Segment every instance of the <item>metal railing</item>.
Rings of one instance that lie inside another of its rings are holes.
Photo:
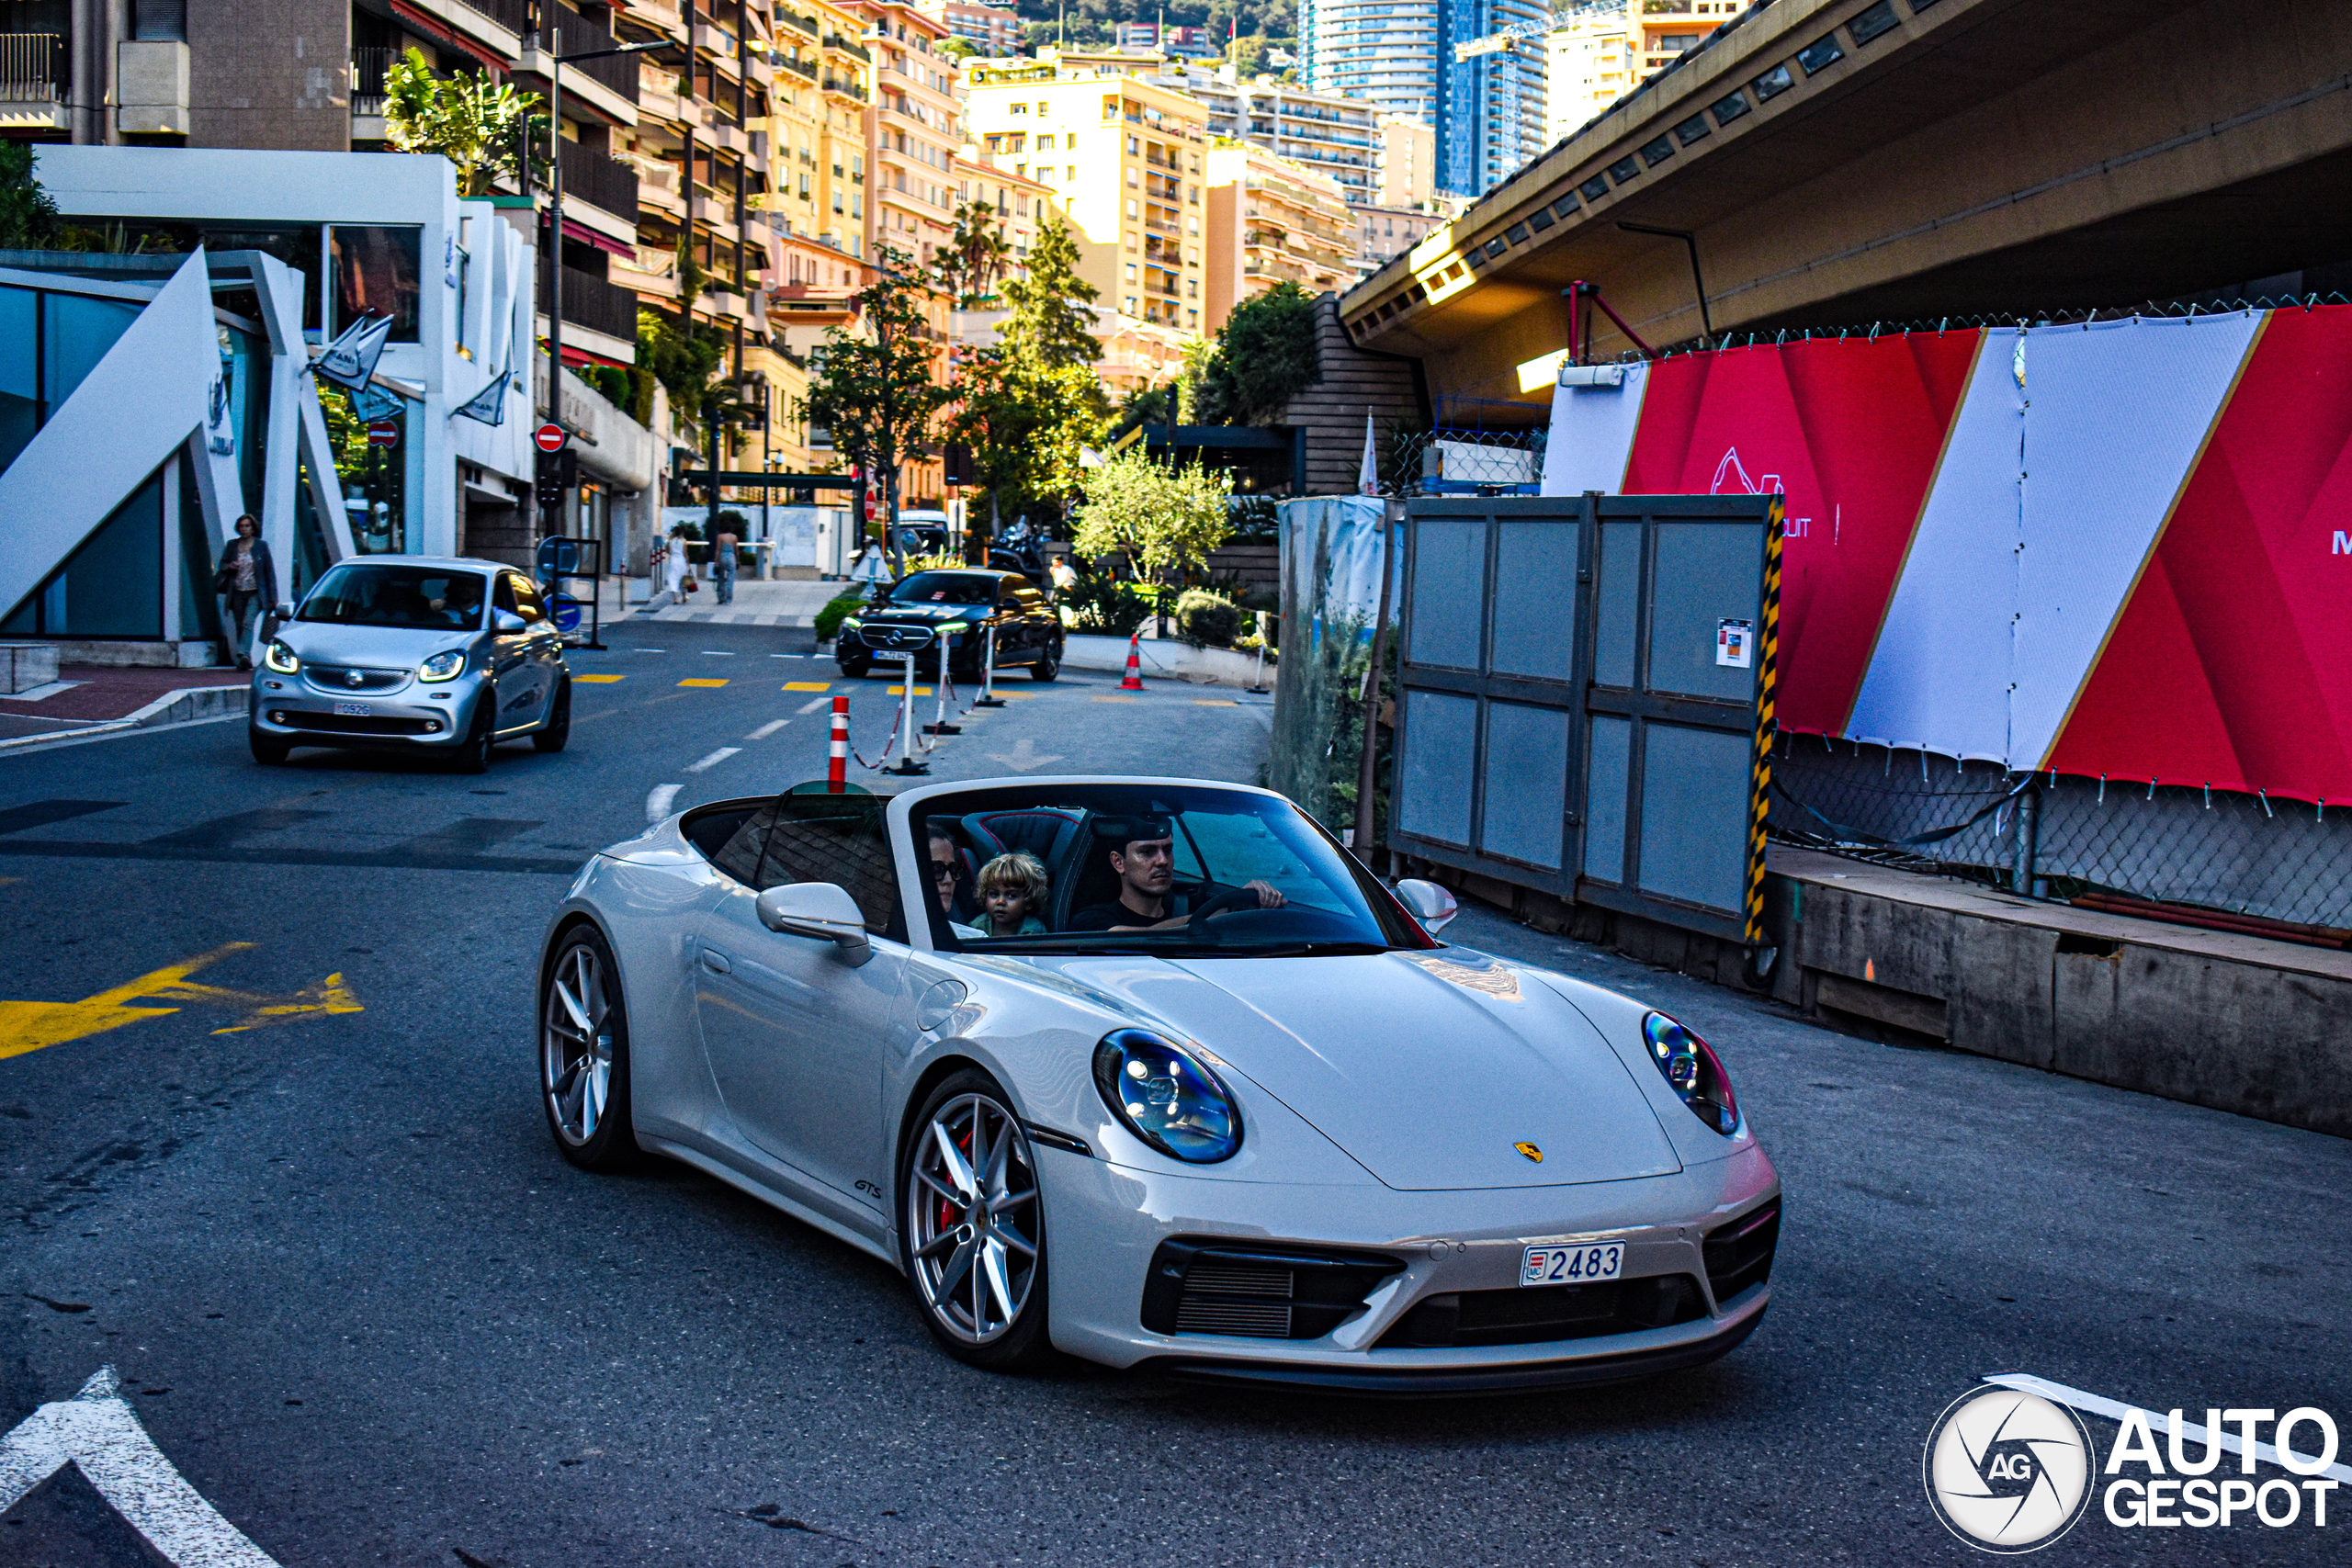
[[[632,224],[638,220],[639,175],[635,168],[567,140],[558,142],[566,198],[582,200]]]
[[[62,101],[62,85],[59,73],[66,53],[62,35],[48,33],[0,33],[0,101],[52,103]]]
[[[614,285],[606,279],[566,265],[562,274],[561,319],[566,322],[606,334],[626,343],[634,343],[637,333],[638,297],[632,290]],[[539,303],[543,309],[552,295],[553,274],[546,256],[541,257],[538,270]]]
[[[385,79],[390,65],[399,58],[399,51],[389,46],[354,47],[351,56],[351,113],[355,116],[381,117],[385,112],[387,92]]]
[[[595,82],[634,105],[639,98],[639,56],[629,54],[599,56],[570,63],[568,70]],[[555,19],[560,28],[561,51],[567,55],[616,48],[616,41],[603,26],[567,10]]]
[[[529,34],[532,25],[530,0],[457,0],[459,5],[519,35]]]

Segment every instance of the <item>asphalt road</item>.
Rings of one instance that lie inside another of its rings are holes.
[[[1884,1047],[1825,1032],[1769,1006],[1466,911],[1450,938],[1600,979],[1676,1012],[1719,1045],[1789,1189],[1771,1316],[1747,1346],[1710,1367],[1629,1387],[1535,1397],[1406,1404],[1221,1392],[1072,1364],[1038,1378],[996,1378],[943,1359],[888,1269],[699,1175],[664,1165],[619,1179],[575,1172],[550,1147],[533,1087],[531,967],[546,912],[582,855],[639,829],[667,786],[681,807],[822,775],[827,694],[784,689],[837,678],[829,664],[772,657],[775,635],[728,627],[627,626],[573,668],[623,679],[580,688],[572,749],[552,759],[510,746],[484,779],[325,752],[260,769],[235,724],[191,727],[0,759],[0,998],[73,1003],[197,956],[176,1009],[0,1061],[0,1431],[112,1364],[141,1422],[191,1485],[287,1568],[308,1564],[1620,1563],[1928,1563],[1977,1561],[1931,1517],[1919,1486],[1921,1445],[1935,1414],[1984,1373],[2019,1371],[2144,1406],[2318,1405],[2352,1418],[2352,1145],[1973,1058]],[[936,778],[1070,769],[1255,778],[1267,736],[1264,700],[1169,684],[1119,703],[1111,678],[1072,675],[1021,694],[935,753]],[[2340,1562],[2351,1496],[2329,1528],[2120,1530],[2094,1514],[2042,1559],[2053,1562]],[[0,1563],[112,1567],[151,1561],[85,1479],[66,1473],[0,1517]],[[873,757],[892,701],[878,676],[855,689],[856,740]]]

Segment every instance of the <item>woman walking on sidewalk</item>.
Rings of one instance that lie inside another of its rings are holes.
[[[236,520],[236,537],[227,547],[214,579],[213,591],[224,597],[228,613],[224,619],[233,631],[231,638],[235,666],[249,671],[256,608],[264,615],[277,603],[274,566],[268,547],[260,536],[260,524],[252,514],[244,514]]]

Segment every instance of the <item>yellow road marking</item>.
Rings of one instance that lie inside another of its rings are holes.
[[[624,679],[623,675],[612,673],[576,673],[572,678],[576,682],[595,684],[615,683]]]
[[[1035,692],[1012,691],[999,689],[995,694],[1001,698],[1015,700],[1033,700],[1040,694]]]
[[[1091,701],[1097,703],[1132,703],[1136,700],[1134,696],[1120,694],[1097,694],[1091,697]]]
[[[290,995],[263,994],[194,983],[187,977],[201,968],[252,947],[250,942],[232,942],[75,1002],[0,1000],[0,1060],[180,1010],[177,1006],[156,1006],[153,1002],[204,1004],[238,1010],[238,1021],[211,1032],[231,1033],[297,1021],[304,1018],[364,1011],[340,972]]]
[[[689,678],[679,681],[678,685],[682,687],[703,688],[712,688],[722,687],[729,682],[726,678]]]
[[[1190,699],[1194,705],[1228,706],[1238,705],[1236,701],[1228,699]]]
[[[825,682],[788,682],[781,689],[787,692],[808,692],[820,693],[829,691],[831,683]]]
[[[921,696],[928,696],[933,694],[933,688],[929,686],[916,686],[915,694]],[[901,685],[893,685],[887,688],[888,694],[904,695],[905,688]]]

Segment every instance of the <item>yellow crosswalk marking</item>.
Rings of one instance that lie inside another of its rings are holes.
[[[613,673],[583,673],[572,675],[572,679],[575,682],[594,684],[616,683],[625,679],[623,675]]]
[[[933,688],[930,686],[919,686],[915,687],[915,695],[927,696],[933,694]],[[903,695],[906,689],[901,685],[893,685],[887,688],[888,694]]]
[[[202,985],[187,978],[197,970],[253,947],[251,942],[232,942],[75,1002],[0,1000],[0,1060],[177,1011],[179,1003],[193,1003],[233,1009],[238,1021],[212,1032],[230,1033],[294,1022],[305,1018],[364,1011],[340,972],[290,995],[274,995]]]
[[[726,678],[689,678],[679,681],[678,685],[682,687],[705,688],[714,688],[722,687],[729,682]]]
[[[1095,694],[1090,699],[1096,703],[1132,703],[1136,700],[1134,696],[1120,694]]]
[[[831,682],[788,682],[781,689],[787,692],[803,692],[822,693],[830,690]]]
[[[1190,699],[1194,705],[1225,706],[1230,706],[1238,705],[1236,701],[1228,699]]]

